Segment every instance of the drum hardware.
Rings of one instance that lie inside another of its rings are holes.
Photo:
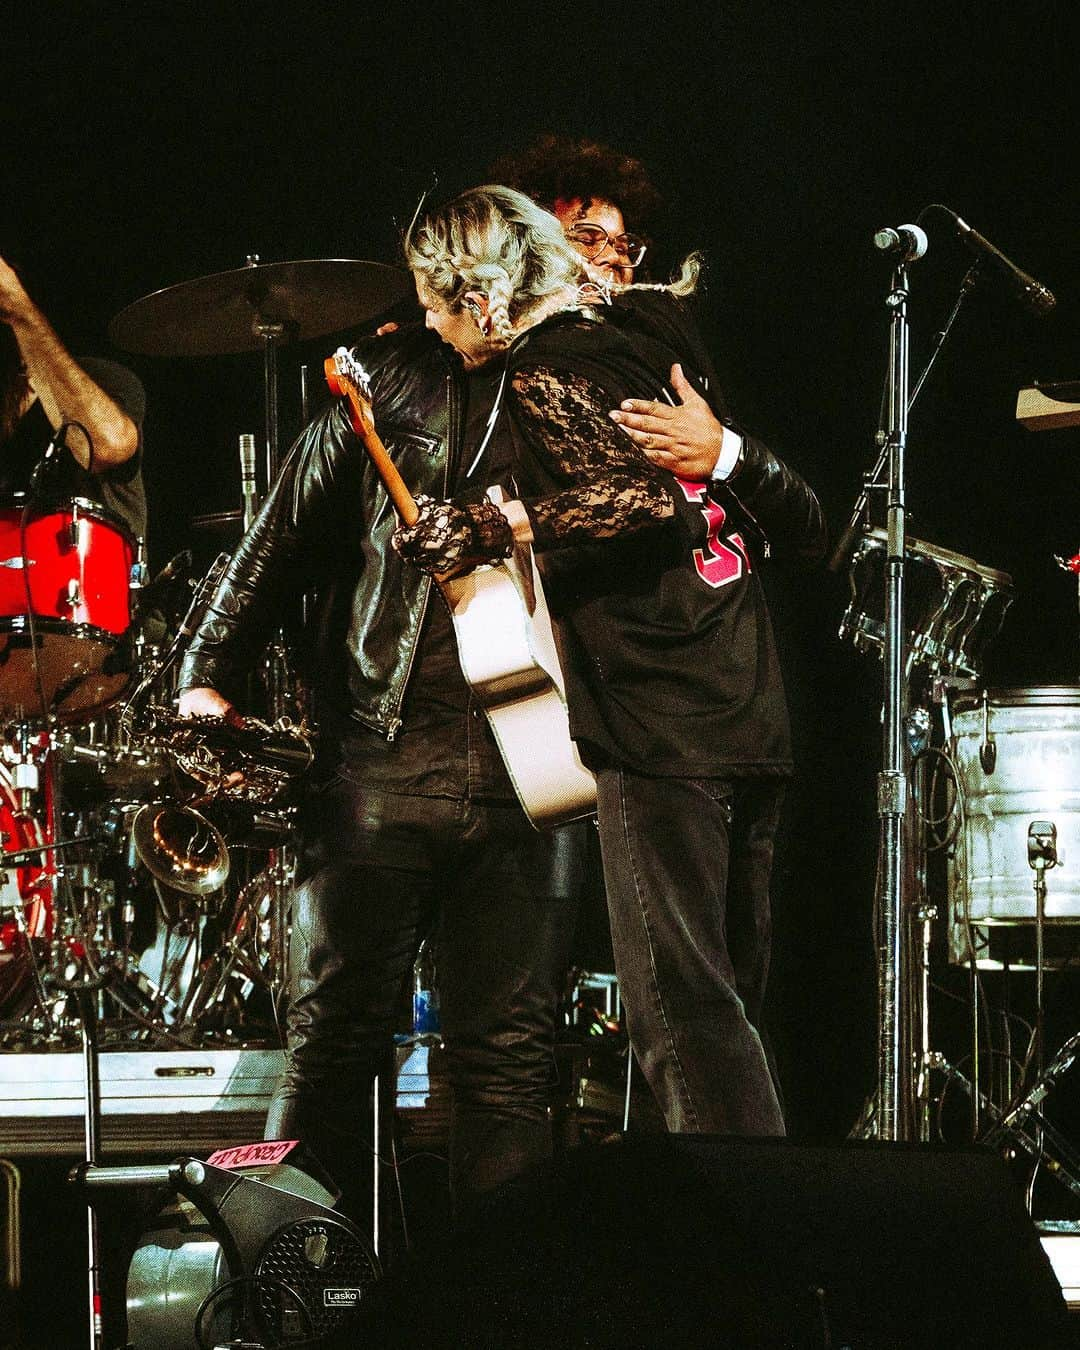
[[[982,566],[961,555],[908,536],[907,545],[908,589],[904,676],[909,682],[915,674],[932,679],[978,679],[987,647],[998,634],[1015,593],[1009,574]],[[882,610],[887,549],[885,530],[869,529],[862,536],[852,554],[849,575],[851,599],[840,624],[839,637],[850,640],[858,650],[884,652],[884,620]]]
[[[1045,686],[981,691],[978,696],[960,695],[951,712],[952,739],[949,747],[957,795],[958,835],[947,877],[951,909],[957,923],[989,926],[1035,923],[1036,914],[1028,856],[1028,827],[1033,820],[1050,820],[1056,824],[1059,860],[1066,865],[1072,856],[1080,858],[1080,781],[1075,770],[1080,748],[1080,686]],[[1065,865],[1044,909],[1047,931],[1058,924],[1080,924],[1080,879]]]
[[[224,939],[207,961],[203,962],[189,992],[184,1009],[184,1019],[197,1028],[211,1030],[228,1018],[232,1006],[247,999],[257,987],[269,988],[273,973],[272,961],[274,881],[267,868],[238,892],[224,929]]]
[[[1080,913],[1066,864],[1070,838],[1076,840],[1080,798],[1074,763],[1080,743],[1080,689],[1068,686],[1009,690],[943,690],[942,713],[946,742],[917,758],[912,768],[920,771],[913,797],[924,831],[923,850],[945,849],[948,855],[945,879],[950,921],[950,960],[969,966],[972,1016],[971,1063],[967,1077],[930,1046],[927,1012],[928,983],[914,989],[915,1008],[923,1018],[911,1042],[915,1050],[917,1119],[924,1132],[930,1104],[929,1075],[940,1072],[963,1089],[971,1103],[972,1137],[996,1145],[1018,1144],[1037,1160],[1029,1186],[1029,1199],[1040,1164],[1075,1192],[1080,1183],[1077,1156],[1065,1138],[1031,1110],[1043,1098],[1043,973],[1048,964],[1044,939],[1071,936],[1074,949]],[[1000,1070],[991,1058],[992,1091],[984,1092],[980,1028],[984,1014],[979,970],[1035,971],[1035,1021],[1021,1073],[1031,1064],[1036,1082],[1019,1108],[1014,1106],[1011,1040],[1007,1011],[1003,1013],[1007,1064]],[[911,925],[922,925],[922,949],[909,953],[913,969],[926,971],[929,959],[928,922],[936,917],[936,906],[914,905]],[[1024,948],[1011,947],[1001,962],[983,960],[983,936],[1030,939]],[[945,803],[933,807],[934,789],[926,784],[928,762],[944,767]],[[1076,1037],[1054,1062],[1055,1075],[1067,1068],[1075,1054]],[[1017,949],[1030,954],[1033,939],[1033,960],[1017,960]],[[1046,876],[1054,868],[1060,879],[1056,887]],[[981,1125],[984,1117],[992,1123],[988,1134]]]

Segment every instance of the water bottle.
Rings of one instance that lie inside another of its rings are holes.
[[[440,1041],[439,999],[436,975],[436,957],[435,946],[430,938],[425,938],[419,948],[413,967],[413,1041],[419,1045],[437,1045]]]

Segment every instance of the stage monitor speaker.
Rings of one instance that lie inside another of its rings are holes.
[[[992,1152],[879,1144],[814,1147],[683,1135],[584,1147],[495,1196],[483,1215],[453,1243],[383,1280],[360,1313],[358,1345],[535,1348],[713,1347],[723,1350],[1046,1350],[1071,1344],[1062,1294],[1005,1162]]]

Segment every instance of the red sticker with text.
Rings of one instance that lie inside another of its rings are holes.
[[[209,1164],[227,1170],[252,1166],[270,1166],[281,1162],[301,1141],[295,1140],[265,1141],[219,1149],[205,1160]]]

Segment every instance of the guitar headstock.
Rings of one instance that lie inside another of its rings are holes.
[[[332,395],[349,398],[353,428],[357,435],[371,434],[375,425],[371,405],[371,392],[368,374],[355,356],[344,347],[340,347],[335,353],[324,361],[324,373]]]

